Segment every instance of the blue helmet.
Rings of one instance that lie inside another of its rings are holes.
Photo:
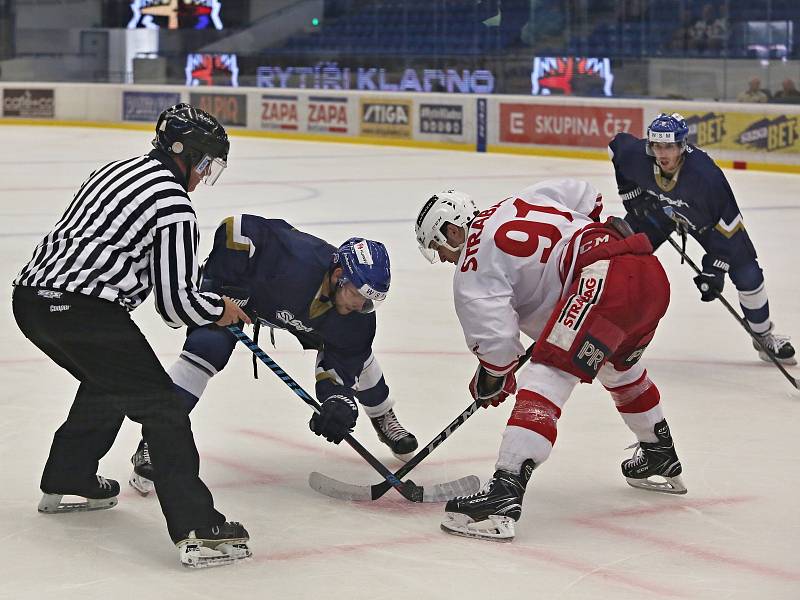
[[[332,256],[332,265],[341,267],[343,271],[336,285],[340,287],[348,283],[352,283],[366,300],[361,312],[366,313],[374,311],[377,305],[386,299],[390,284],[390,263],[388,253],[384,245],[379,242],[362,238],[354,237],[344,242]]]
[[[648,155],[653,155],[650,145],[653,143],[676,143],[680,145],[681,152],[685,151],[688,145],[688,139],[689,129],[684,119],[680,114],[676,113],[669,115],[661,113],[650,124],[647,129],[647,139],[648,143],[646,149]]]

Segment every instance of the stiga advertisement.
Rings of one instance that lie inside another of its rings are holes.
[[[800,142],[798,128],[799,114],[778,114],[719,112],[684,112],[683,115],[689,127],[689,142],[701,148],[707,148],[738,151],[800,153]]]
[[[7,88],[3,90],[3,117],[54,118],[54,93],[53,89],[19,89]]]
[[[246,95],[240,94],[191,93],[190,103],[213,115],[224,125],[245,126],[247,121]]]
[[[382,100],[361,99],[360,104],[361,128],[361,135],[398,138],[410,138],[412,129],[412,105],[410,100]]]

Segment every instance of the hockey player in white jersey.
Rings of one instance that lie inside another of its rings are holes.
[[[523,493],[534,469],[548,458],[556,439],[557,419],[577,382],[591,383],[595,376],[608,389],[623,420],[639,440],[632,458],[621,463],[624,476],[632,487],[675,494],[687,492],[680,477],[682,469],[659,401],[661,396],[639,361],[669,303],[669,282],[645,234],[634,234],[622,219],[611,217],[604,223],[598,222],[603,198],[589,183],[570,179],[542,181],[480,212],[468,195],[452,190],[432,196],[424,205],[416,221],[416,232],[421,251],[432,263],[437,259],[455,264],[454,303],[468,346],[480,362],[469,386],[471,395],[486,407],[516,393],[516,402],[504,433],[494,474],[479,493],[448,501],[442,528],[448,533],[506,542],[514,538],[514,523],[520,518]],[[524,351],[519,332],[537,340],[530,362],[521,369],[518,383],[513,370]]]

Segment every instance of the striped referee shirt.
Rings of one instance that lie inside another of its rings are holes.
[[[194,211],[182,183],[184,176],[170,158],[158,149],[147,155],[110,163],[94,171],[81,186],[68,208],[50,233],[37,246],[30,261],[13,282],[15,286],[39,287],[80,293],[118,303],[132,311],[155,289],[156,310],[171,327],[203,325],[217,321],[223,313],[224,303],[219,295],[197,290],[199,272],[197,254],[199,235]]]

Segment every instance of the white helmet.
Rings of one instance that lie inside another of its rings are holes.
[[[466,232],[469,224],[479,212],[474,202],[469,195],[452,189],[432,196],[426,201],[417,218],[415,230],[420,251],[429,262],[434,263],[438,260],[438,253],[430,245],[443,246],[454,251],[459,251],[464,244],[455,249],[449,246],[445,235],[442,230],[444,225],[449,222],[462,229]]]

